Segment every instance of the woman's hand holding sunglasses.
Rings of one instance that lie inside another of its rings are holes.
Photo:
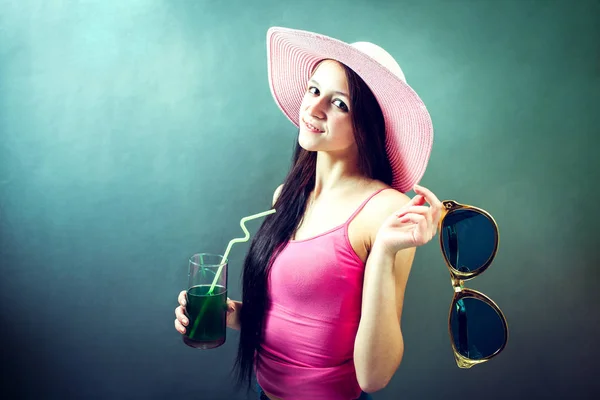
[[[415,185],[414,190],[417,194],[410,201],[384,221],[378,232],[376,241],[378,245],[394,254],[399,251],[408,248],[421,246],[427,243],[435,236],[443,210],[442,202],[428,189],[419,185]],[[427,202],[429,206],[425,205]]]

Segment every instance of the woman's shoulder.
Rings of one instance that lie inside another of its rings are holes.
[[[380,191],[373,197],[369,203],[375,206],[369,207],[371,211],[377,213],[378,211],[386,215],[400,208],[410,201],[410,197],[404,193],[401,192],[384,183],[379,182],[375,185],[375,189],[372,192]]]
[[[364,232],[368,232],[369,238],[367,239],[370,243],[374,238],[383,222],[391,215],[400,209],[410,201],[410,197],[403,193],[382,183],[377,189],[381,189],[365,206],[359,215],[360,223],[364,228]]]
[[[274,206],[280,194],[283,187],[283,184],[280,184],[275,190],[273,196],[272,205]]]

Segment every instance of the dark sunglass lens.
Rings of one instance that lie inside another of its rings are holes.
[[[466,297],[454,302],[452,306],[451,319],[451,324],[452,338],[457,351],[465,357],[474,360],[482,359],[490,356],[502,348],[506,340],[504,325],[504,321],[492,306],[485,302],[479,299],[471,297]]]
[[[443,221],[441,234],[442,236],[444,253],[453,268],[461,272],[473,272],[482,267],[489,259],[494,251],[497,233],[493,222],[484,215],[478,212],[470,210],[456,210],[447,214]]]

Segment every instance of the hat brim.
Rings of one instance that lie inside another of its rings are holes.
[[[370,88],[379,103],[384,117],[386,129],[386,150],[393,172],[392,187],[402,192],[408,192],[422,178],[429,160],[433,141],[433,128],[431,118],[424,103],[410,86],[379,63],[353,46],[339,40],[311,32],[278,27],[271,27],[267,33],[267,45],[268,75],[271,92],[279,108],[295,126],[299,127],[299,113],[307,83],[316,65],[324,59],[332,59],[344,64],[358,74]]]

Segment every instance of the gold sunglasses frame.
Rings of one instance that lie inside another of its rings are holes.
[[[499,354],[505,348],[509,337],[508,324],[504,314],[496,303],[490,298],[484,294],[476,290],[464,287],[464,281],[472,279],[482,274],[491,264],[496,256],[499,244],[499,231],[497,223],[491,215],[485,210],[469,205],[459,203],[453,200],[442,200],[443,208],[442,215],[439,221],[438,228],[441,251],[445,262],[450,274],[451,282],[454,292],[449,311],[448,320],[448,327],[451,345],[458,368],[470,368],[475,365],[486,362]],[[495,228],[495,239],[494,250],[486,262],[477,270],[470,272],[462,272],[457,270],[452,267],[446,255],[444,244],[442,228],[444,219],[451,213],[458,210],[470,210],[481,214],[490,220]],[[504,332],[504,343],[497,351],[486,357],[476,360],[468,358],[459,353],[454,342],[451,324],[451,319],[454,306],[457,301],[469,297],[476,298],[491,306],[499,315],[503,324]]]

